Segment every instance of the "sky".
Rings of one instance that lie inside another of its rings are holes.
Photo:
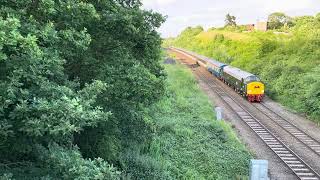
[[[184,29],[189,26],[195,26],[200,25],[205,28],[216,27],[220,27],[224,26],[225,15],[229,13],[237,18],[236,20],[238,24],[253,24],[258,21],[266,21],[269,14],[276,12],[283,12],[290,16],[314,15],[320,11],[320,0],[142,0],[144,9],[155,11],[168,16],[167,21],[162,26],[159,31],[164,38],[177,36]]]

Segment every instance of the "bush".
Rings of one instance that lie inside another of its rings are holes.
[[[109,163],[113,163],[121,172],[121,162],[120,155],[129,149],[137,147],[143,148],[147,147],[153,134],[151,124],[144,119],[144,109],[159,101],[165,92],[164,83],[165,75],[159,62],[161,57],[161,38],[155,30],[164,22],[165,18],[160,14],[140,8],[143,4],[139,1],[58,1],[51,0],[21,1],[1,0],[0,5],[0,128],[0,174],[7,173],[3,178],[33,179],[120,179],[119,172]]]

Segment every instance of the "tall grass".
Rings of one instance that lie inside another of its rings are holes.
[[[224,122],[218,122],[213,111],[213,105],[209,102],[208,98],[199,88],[190,70],[179,64],[165,66],[168,75],[167,84],[167,92],[166,97],[157,104],[149,109],[150,118],[154,120],[156,131],[156,135],[150,148],[150,152],[155,159],[166,167],[167,171],[173,179],[233,179],[240,176],[247,176],[248,172],[248,163],[251,156],[244,146],[237,138],[229,125]]]

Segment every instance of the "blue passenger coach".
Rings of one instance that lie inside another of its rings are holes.
[[[221,79],[223,75],[223,69],[226,65],[227,67],[227,64],[222,63],[215,60],[213,60],[208,58],[205,60],[209,63],[207,63],[207,68],[209,72],[210,72],[218,78]]]

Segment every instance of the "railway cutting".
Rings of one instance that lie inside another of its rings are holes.
[[[284,164],[290,169],[297,179],[310,180],[320,180],[320,176],[318,171],[319,167],[314,167],[314,164],[304,160],[304,155],[290,148],[292,144],[285,144],[280,137],[279,132],[275,132],[268,127],[255,115],[251,113],[247,106],[243,105],[243,102],[229,92],[230,89],[221,86],[215,79],[217,76],[210,69],[208,74],[208,65],[207,67],[208,58],[197,54],[179,49],[170,49],[173,51],[193,61],[191,64],[190,61],[182,61],[191,68],[193,68],[194,73],[198,79],[200,79],[208,85],[210,89],[216,93],[242,121],[242,122],[246,124]],[[280,127],[310,150],[320,157],[320,142],[305,131],[276,112],[271,109],[268,105],[263,102],[258,103],[252,103],[252,107],[253,107],[276,125]],[[238,92],[238,96],[245,95],[233,86],[231,86],[234,90]],[[229,85],[229,82],[223,81]],[[198,67],[194,65],[198,63]],[[249,101],[253,99],[248,98]]]

